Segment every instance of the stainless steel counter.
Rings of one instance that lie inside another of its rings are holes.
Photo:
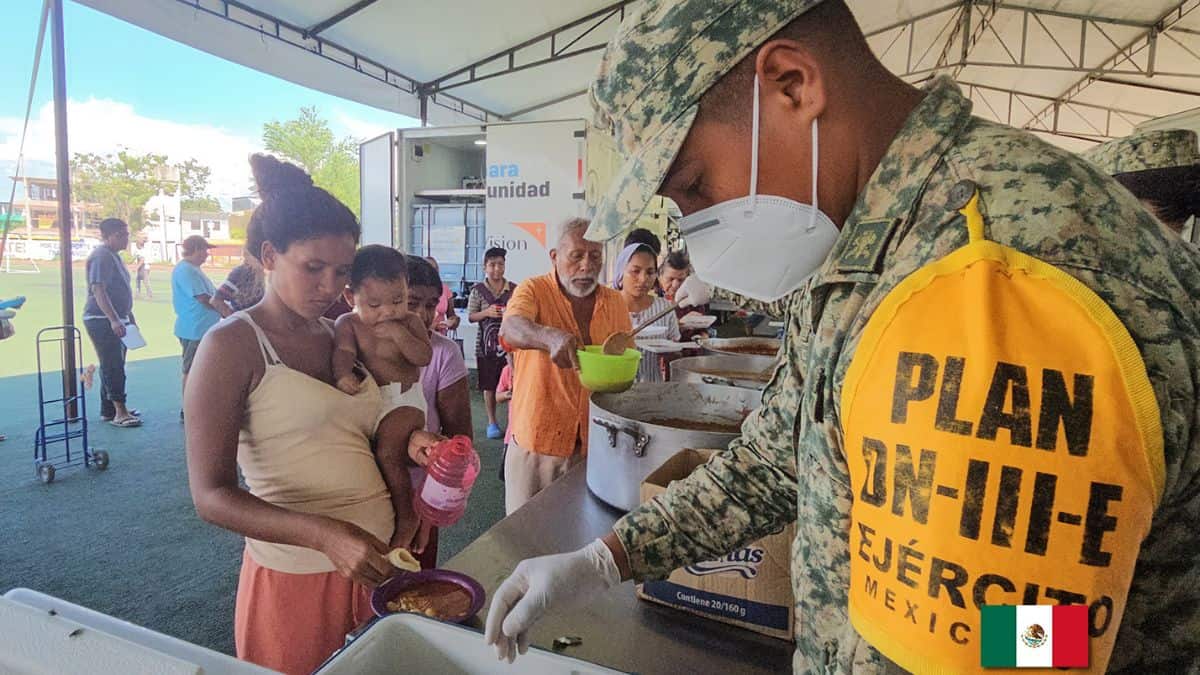
[[[781,673],[790,671],[793,644],[637,599],[632,583],[626,583],[573,609],[549,614],[533,627],[532,644],[549,649],[557,636],[572,635],[583,638],[583,644],[562,653],[624,671],[649,674],[666,673]],[[541,555],[571,551],[608,532],[621,513],[595,498],[587,489],[585,465],[578,466],[511,516],[506,517],[443,566],[471,575],[483,585],[489,598],[520,560]],[[479,629],[487,612],[487,605],[473,623]]]

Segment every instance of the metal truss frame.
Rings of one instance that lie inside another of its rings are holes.
[[[1023,128],[1055,134],[1099,140],[1111,137],[1113,118],[1135,125],[1133,118],[1150,119],[1148,114],[1101,105],[1073,100],[1095,81],[1142,87],[1200,98],[1200,32],[1177,25],[1200,6],[1200,0],[1180,0],[1154,22],[1144,22],[1036,8],[1000,0],[959,0],[867,33],[868,38],[891,38],[879,54],[882,59],[898,47],[907,48],[903,66],[897,74],[913,82],[924,82],[939,74],[948,74],[957,79],[964,69],[971,66],[1080,73],[1080,78],[1057,97],[966,82],[962,83],[967,90],[1005,94],[1008,108],[1000,112],[980,96],[997,120],[1012,124],[1014,106],[1023,106],[1030,115]],[[1157,67],[1156,53],[1159,40],[1169,40],[1196,60],[1196,68],[1180,72],[1165,71]],[[1006,38],[992,25],[999,15],[1021,14],[1021,32],[1018,39]],[[986,60],[972,56],[976,46],[990,34],[1008,57],[1004,60]],[[1037,39],[1050,41],[1055,46],[1054,59],[1036,59],[1029,51],[1032,29],[1037,31]],[[1191,79],[1198,83],[1195,90],[1128,80],[1132,77],[1152,79],[1156,76]],[[1092,130],[1084,135],[1063,131],[1059,123],[1062,111],[1071,111]],[[1088,64],[1087,46],[1096,40],[1117,50],[1100,63]],[[1138,29],[1133,39],[1118,42],[1111,35],[1113,26]],[[1080,110],[1105,111],[1104,125],[1093,122]],[[1072,28],[1051,30],[1046,23],[1051,16],[1058,27],[1069,21]],[[937,28],[931,41],[918,39],[918,32],[928,33]],[[938,55],[929,66],[929,59],[936,49]]]
[[[1059,135],[1059,118],[1063,111],[1073,111],[1093,129],[1088,138],[1108,138],[1114,118],[1132,124],[1134,118],[1150,118],[1143,113],[1073,100],[1095,81],[1147,88],[1200,98],[1200,31],[1179,26],[1182,19],[1200,8],[1200,0],[1179,0],[1155,22],[1144,22],[1037,8],[1001,0],[956,0],[926,12],[869,32],[868,38],[891,38],[880,54],[882,59],[898,47],[908,49],[898,75],[917,83],[944,73],[956,78],[969,66],[1079,73],[1079,79],[1056,97],[971,83],[962,83],[970,90],[1006,95],[1007,111],[992,111],[999,121],[1012,122],[1014,106],[1023,106],[1032,115],[1023,127]],[[606,40],[594,38],[597,30],[609,23],[619,23],[634,0],[619,0],[575,20],[424,82],[320,36],[322,32],[378,1],[357,0],[342,11],[307,28],[296,26],[236,0],[173,0],[188,7],[230,21],[259,34],[337,63],[419,99],[422,123],[427,123],[430,104],[485,122],[514,118],[584,95],[587,90],[578,90],[514,111],[496,112],[448,92],[452,90],[602,50]],[[1178,73],[1159,69],[1156,57],[1158,43],[1166,39],[1196,60],[1196,68]],[[1015,40],[1003,37],[993,24],[998,16],[1021,14],[1021,35]],[[976,45],[986,38],[994,38],[1008,57],[1002,61],[973,58]],[[1028,50],[1032,32],[1056,45],[1055,59],[1036,59]],[[1101,63],[1087,64],[1087,45],[1098,40],[1117,51]],[[1195,90],[1128,79],[1157,77],[1184,78],[1198,82]],[[1119,42],[1110,35],[1112,25],[1138,29],[1134,39]],[[1079,110],[1105,111],[1105,125],[1095,125]],[[1045,23],[1051,17],[1059,26],[1072,21],[1070,30],[1051,30]],[[940,27],[931,40],[918,39],[917,34],[931,27]]]
[[[376,0],[359,0],[350,6],[334,15],[311,26],[305,32],[305,37],[315,36],[356,13],[378,1]]]
[[[959,84],[971,99],[980,103],[990,112],[995,120],[1013,126],[1014,122],[1013,111],[1022,109],[1036,119],[1040,111],[1047,105],[1059,104],[1060,109],[1072,112],[1086,125],[1093,130],[1088,133],[1069,133],[1064,130],[1025,126],[1027,129],[1098,141],[1109,139],[1121,134],[1114,133],[1113,126],[1114,119],[1133,127],[1139,123],[1152,119],[1152,115],[1126,109],[1074,101],[1058,101],[1051,96],[969,82],[959,80]],[[1080,111],[1102,111],[1105,115],[1103,125],[1099,126]],[[1005,107],[999,110],[983,92],[995,93],[1004,96]]]
[[[588,40],[598,29],[607,24],[617,25],[625,18],[626,8],[637,0],[619,0],[594,12],[425,82],[421,86],[421,94],[431,95],[489,80],[601,50],[606,46],[607,39]],[[548,100],[532,106],[508,113],[507,117],[516,117],[586,94],[586,89]]]

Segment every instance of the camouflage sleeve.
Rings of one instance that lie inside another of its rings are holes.
[[[791,299],[790,295],[773,302],[765,302],[753,299],[722,288],[714,288],[712,298],[727,301],[747,311],[777,318],[785,317]]]
[[[1200,546],[1196,546],[1196,533],[1200,531],[1200,440],[1194,432],[1197,421],[1197,383],[1193,378],[1200,369],[1200,330],[1192,313],[1178,311],[1177,304],[1158,297],[1154,290],[1115,278],[1114,274],[1066,266],[1062,268],[1085,283],[1115,308],[1139,348],[1158,401],[1163,428],[1166,477],[1162,500],[1140,551],[1115,649],[1109,664],[1110,673],[1193,672],[1200,666]]]
[[[762,406],[747,418],[740,437],[685,480],[672,482],[666,492],[623,517],[614,527],[628,555],[635,579],[661,579],[682,565],[718,557],[742,545],[779,530],[795,520],[797,511],[796,468],[794,441],[795,418],[801,387],[805,340],[802,326],[790,320],[781,361],[764,392]],[[806,316],[804,311],[792,311],[789,316]]]

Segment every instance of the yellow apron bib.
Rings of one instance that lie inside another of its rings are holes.
[[[970,235],[969,244],[908,276],[889,293],[869,320],[846,376],[842,394],[842,422],[853,496],[850,538],[850,616],[855,629],[887,658],[915,673],[956,673],[980,671],[980,606],[987,604],[1087,604],[1092,664],[1108,663],[1138,553],[1162,493],[1164,472],[1159,410],[1139,353],[1128,332],[1106,303],[1076,279],[1045,262],[983,238],[983,221],[973,183],[956,186]]]

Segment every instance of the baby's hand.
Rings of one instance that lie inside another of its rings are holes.
[[[410,313],[401,321],[406,329],[412,334],[414,338],[428,340],[429,338],[429,329],[421,318],[414,313]]]
[[[337,383],[337,387],[346,394],[353,395],[357,394],[361,390],[362,384],[356,376],[351,373],[338,378]]]
[[[411,460],[419,466],[426,467],[430,461],[430,453],[433,447],[445,438],[435,433],[422,430],[418,430],[413,432],[410,438],[408,449],[408,453]]]

